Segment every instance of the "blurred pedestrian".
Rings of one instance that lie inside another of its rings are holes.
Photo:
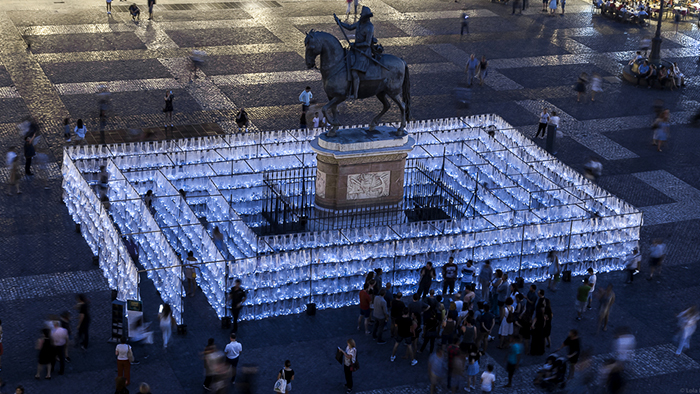
[[[568,348],[567,356],[567,360],[569,365],[568,372],[569,370],[567,380],[574,378],[575,368],[580,356],[581,350],[580,339],[577,330],[573,329],[569,331],[569,332],[567,337],[559,348],[554,351],[557,352],[566,347]]]
[[[434,394],[437,387],[442,387],[446,376],[446,370],[447,368],[442,348],[438,347],[435,353],[432,353],[429,358],[428,364],[428,368],[430,383],[430,394]]]
[[[383,332],[387,322],[388,314],[387,306],[385,298],[386,290],[382,288],[379,292],[378,296],[374,296],[374,307],[373,311],[374,325],[372,336],[377,342],[379,344],[384,344],[387,342],[383,340]]]
[[[490,283],[493,273],[492,268],[490,264],[490,260],[485,260],[480,270],[478,277],[479,282],[481,289],[481,301],[487,303],[488,303],[489,299],[489,289]]]
[[[653,136],[653,144],[657,146],[657,151],[661,152],[663,150],[661,148],[667,139],[670,133],[670,112],[666,108],[654,122],[652,126],[654,131]]]
[[[613,347],[616,361],[624,365],[632,360],[633,355],[636,345],[636,340],[634,335],[630,332],[629,328],[624,326],[617,329]]]
[[[111,8],[111,6],[112,0],[106,0],[106,6],[107,14],[110,15],[111,15],[112,6]]]
[[[64,137],[66,143],[71,142],[70,118],[65,118],[64,121]]]
[[[353,0],[346,0],[347,5],[346,12],[346,18],[348,17],[351,11],[352,3],[353,5]]]
[[[25,167],[25,175],[35,175],[31,171],[31,167],[32,159],[36,154],[34,144],[34,140],[37,136],[31,136],[27,135],[24,140],[25,140],[24,145]]]
[[[193,50],[191,53],[190,59],[192,63],[192,70],[193,72],[189,82],[193,82],[194,79],[197,79],[197,72],[204,64],[207,53],[201,50]],[[149,2],[152,1],[155,3],[155,0],[149,0]],[[150,6],[148,10],[152,9]]]
[[[580,102],[581,97],[586,93],[586,86],[588,82],[588,77],[587,73],[584,72],[580,74],[574,87],[574,89],[577,93],[577,102]],[[552,2],[556,2],[556,0],[551,0]]]
[[[174,110],[173,106],[173,102],[174,96],[172,90],[166,92],[166,94],[164,98],[165,105],[163,111],[165,114],[165,126],[167,129],[168,123],[168,119],[171,127],[173,127],[172,115]]]
[[[143,382],[142,382],[139,387],[139,394],[151,394],[150,387],[147,383]]]
[[[51,379],[51,366],[52,362],[55,358],[55,352],[51,343],[50,334],[50,330],[46,328],[41,331],[42,335],[37,341],[35,349],[39,350],[38,359],[37,372],[34,379],[40,379],[43,369],[46,368],[46,374],[45,379]]]
[[[560,281],[561,268],[558,257],[556,251],[553,250],[548,253],[547,260],[549,264],[548,273],[549,273],[547,281],[547,288],[552,291],[556,292],[556,284]]]
[[[595,182],[602,174],[603,167],[602,164],[598,158],[591,156],[588,160],[584,165],[584,177],[589,180]]]
[[[591,94],[592,96],[591,101],[595,101],[595,97],[596,93],[600,93],[603,91],[602,87],[603,81],[600,75],[596,72],[593,72],[591,78]]]
[[[74,142],[78,144],[85,144],[87,143],[85,139],[87,131],[87,129],[85,125],[84,124],[82,119],[78,119],[76,123],[76,126],[74,130],[75,136],[75,140]]]
[[[354,371],[357,359],[357,351],[355,342],[352,338],[347,340],[347,345],[345,350],[338,348],[344,355],[343,362],[344,372],[346,383],[345,382],[346,392],[348,393],[352,392],[353,386],[353,378],[352,374]]]
[[[523,352],[522,345],[520,341],[520,336],[516,334],[510,338],[510,344],[507,355],[506,360],[506,369],[508,376],[508,382],[504,387],[512,387],[512,379],[515,372],[521,360],[521,356]]]
[[[597,330],[601,330],[601,326],[603,331],[607,331],[607,327],[610,313],[613,305],[615,301],[615,293],[613,290],[613,284],[609,284],[602,292],[600,296],[600,307],[598,321],[598,326]]]
[[[156,5],[156,0],[148,0],[147,2],[149,14],[149,16],[148,20],[152,20],[153,18],[153,10],[155,3]]]
[[[69,347],[70,349],[72,338],[73,340],[70,324],[70,312],[65,311],[60,314],[60,324],[62,328],[66,329],[68,336],[68,340],[65,346],[65,350],[64,355],[66,362],[70,362],[71,360],[69,356]],[[1,328],[0,330],[0,338],[1,336]]]
[[[461,28],[460,33],[461,37],[463,35],[465,30],[466,30],[467,34],[469,34],[469,15],[465,12],[463,12],[461,18]]]
[[[302,112],[299,123],[299,128],[302,129],[306,129],[307,127],[307,115],[306,111],[302,111]]]
[[[233,332],[237,334],[238,328],[238,321],[240,313],[244,303],[247,299],[247,292],[243,289],[241,285],[242,283],[240,279],[236,279],[232,288],[229,294],[231,305],[232,314]]]
[[[6,164],[8,172],[8,183],[7,194],[11,196],[13,186],[15,187],[17,194],[22,194],[19,185],[19,180],[21,176],[20,169],[20,160],[18,159],[18,155],[15,148],[12,149],[8,150],[6,157]]]
[[[626,259],[625,269],[627,273],[627,279],[625,283],[632,283],[634,276],[638,271],[640,267],[641,258],[641,254],[639,251],[639,247],[635,247],[631,255]]]
[[[698,320],[700,319],[700,314],[696,306],[692,306],[685,310],[678,315],[679,325],[681,330],[680,333],[679,345],[675,355],[681,355],[684,349],[689,348],[690,339],[697,327]]]
[[[649,264],[650,268],[650,276],[646,279],[650,280],[652,279],[657,269],[660,276],[661,271],[661,266],[665,257],[666,253],[666,246],[661,239],[657,238],[653,242],[650,248],[650,260]]]
[[[163,348],[167,348],[172,334],[172,325],[174,321],[174,317],[172,315],[172,310],[169,304],[163,304],[161,310],[158,315],[160,329],[162,333],[163,343]]]
[[[488,73],[488,63],[485,57],[485,56],[482,55],[479,65],[479,71],[478,75],[480,80],[480,86],[482,86],[485,78],[487,77]]]
[[[219,360],[223,355],[216,347],[214,343],[214,338],[209,338],[206,346],[202,354],[202,356],[204,363],[205,374],[205,378],[203,386],[205,390],[211,391],[211,387],[215,377],[218,371],[217,368],[217,364]]]
[[[240,394],[253,394],[255,391],[255,378],[258,372],[258,367],[253,364],[244,364],[241,369],[241,377],[238,379],[238,383],[236,384],[236,388]]]
[[[285,393],[289,393],[292,389],[292,382],[294,379],[295,375],[294,371],[291,367],[291,360],[285,360],[283,368],[279,371],[277,379],[285,379],[286,383]]]
[[[470,54],[470,58],[467,62],[465,71],[467,74],[467,83],[468,87],[471,87],[476,74],[476,70],[478,65],[479,65],[479,61],[475,58],[475,54]]]
[[[89,328],[90,320],[89,305],[89,301],[84,294],[78,294],[76,297],[77,303],[75,307],[78,311],[79,314],[77,327],[78,331],[77,341],[83,350],[87,350],[88,345],[89,341]]]

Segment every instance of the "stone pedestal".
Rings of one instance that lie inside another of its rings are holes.
[[[311,147],[317,154],[317,168],[315,206],[321,209],[336,210],[397,205],[403,200],[404,171],[407,154],[414,148],[415,140],[408,136],[396,136],[395,129],[387,127],[379,127],[374,131],[363,129],[340,129],[337,136],[330,138],[324,133],[311,142]]]

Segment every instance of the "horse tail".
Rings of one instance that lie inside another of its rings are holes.
[[[405,113],[406,121],[409,121],[411,119],[410,104],[411,99],[410,94],[410,87],[409,68],[407,63],[405,66],[405,73],[402,88],[402,99],[404,103],[405,107]]]

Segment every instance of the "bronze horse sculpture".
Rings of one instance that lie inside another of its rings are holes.
[[[337,116],[337,106],[347,99],[352,83],[349,77],[347,57],[350,51],[342,46],[339,40],[334,36],[326,32],[311,30],[305,37],[306,57],[306,64],[309,69],[316,67],[316,57],[320,56],[320,71],[322,76],[323,86],[329,100],[322,110],[332,127],[328,132],[328,137],[334,137],[340,125]],[[390,55],[383,55],[379,63],[372,66],[378,69],[373,71],[379,77],[372,80],[361,79],[358,98],[367,98],[375,95],[383,105],[382,111],[374,117],[369,125],[369,130],[374,130],[382,117],[391,107],[388,98],[392,99],[399,107],[401,114],[401,125],[397,131],[397,135],[405,135],[406,122],[410,117],[410,86],[408,66],[404,60],[398,57]]]

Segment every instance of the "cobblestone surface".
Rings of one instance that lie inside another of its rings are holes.
[[[29,114],[39,119],[45,136],[38,149],[52,159],[47,174],[21,179],[22,195],[0,196],[0,317],[3,322],[5,355],[0,377],[10,385],[23,384],[29,393],[81,392],[109,393],[114,375],[113,344],[106,342],[110,331],[110,292],[61,201],[60,168],[63,117],[82,118],[91,132],[98,131],[97,88],[105,83],[113,93],[107,129],[162,127],[163,91],[172,89],[176,95],[174,121],[179,125],[216,123],[229,132],[237,108],[247,107],[255,131],[295,127],[299,116],[298,94],[308,83],[321,103],[325,100],[318,71],[305,69],[303,37],[311,27],[340,35],[330,15],[343,15],[345,4],[338,1],[229,2],[164,0],[156,5],[155,20],[133,23],[119,1],[112,16],[106,16],[103,0],[3,0],[0,25],[0,151],[21,145],[15,125]],[[697,61],[700,33],[692,17],[680,24],[677,35],[672,24],[664,24],[662,56],[677,62],[686,75],[687,87],[676,92],[640,89],[621,82],[619,74],[644,37],[653,34],[655,24],[647,28],[625,25],[592,14],[588,2],[569,0],[566,16],[546,17],[535,2],[521,15],[511,16],[511,6],[479,0],[365,0],[374,12],[377,36],[387,52],[404,57],[410,64],[414,118],[421,119],[496,112],[531,138],[536,130],[537,115],[544,104],[561,112],[563,137],[557,157],[579,171],[591,154],[603,158],[604,172],[599,184],[646,212],[641,242],[645,260],[650,239],[664,236],[669,247],[663,274],[654,281],[624,285],[621,272],[601,275],[599,284],[615,283],[618,297],[607,333],[595,334],[595,312],[585,313],[583,322],[574,321],[573,301],[578,278],[551,296],[555,313],[552,340],[557,347],[569,328],[577,327],[599,361],[609,353],[615,327],[631,326],[640,346],[627,392],[668,393],[700,387],[700,349],[694,345],[682,358],[671,355],[675,314],[700,297],[695,275],[700,254],[700,163],[696,147],[700,141],[687,119],[700,108],[700,80]],[[422,393],[427,391],[426,353],[413,368],[405,360],[389,361],[390,345],[379,346],[355,330],[357,309],[347,308],[306,315],[281,317],[241,324],[242,362],[260,365],[257,393],[270,392],[278,370],[288,357],[297,373],[294,393],[342,393],[342,371],[333,359],[334,348],[355,337],[364,367],[356,374],[356,391],[367,394]],[[223,346],[227,336],[201,294],[185,299],[186,336],[175,336],[168,352],[162,350],[157,328],[154,346],[134,345],[139,364],[132,368],[133,382],[148,381],[154,393],[199,393],[202,379],[199,353],[210,336]],[[40,326],[49,315],[73,309],[73,292],[86,291],[92,301],[91,347],[86,353],[73,348],[66,375],[47,381],[34,381],[36,355],[32,348]],[[473,87],[471,106],[465,107],[455,101],[453,87],[465,87],[464,64],[470,53],[489,58],[489,74],[483,86]],[[525,357],[513,390],[503,389],[505,353],[491,345],[488,356],[496,365],[500,393],[538,393],[529,383],[533,372],[545,357]],[[672,111],[672,133],[665,150],[659,154],[650,144],[651,105],[658,98]],[[577,104],[572,86],[580,72],[599,72],[606,80],[594,104],[589,97]],[[349,124],[365,123],[381,108],[376,100],[342,105],[340,119]],[[146,319],[154,321],[160,301],[150,281],[142,274],[141,289]],[[200,48],[210,54],[199,79],[189,84],[189,53]],[[470,17],[470,35],[459,36],[459,17],[464,8]],[[394,108],[385,118],[398,116]]]

